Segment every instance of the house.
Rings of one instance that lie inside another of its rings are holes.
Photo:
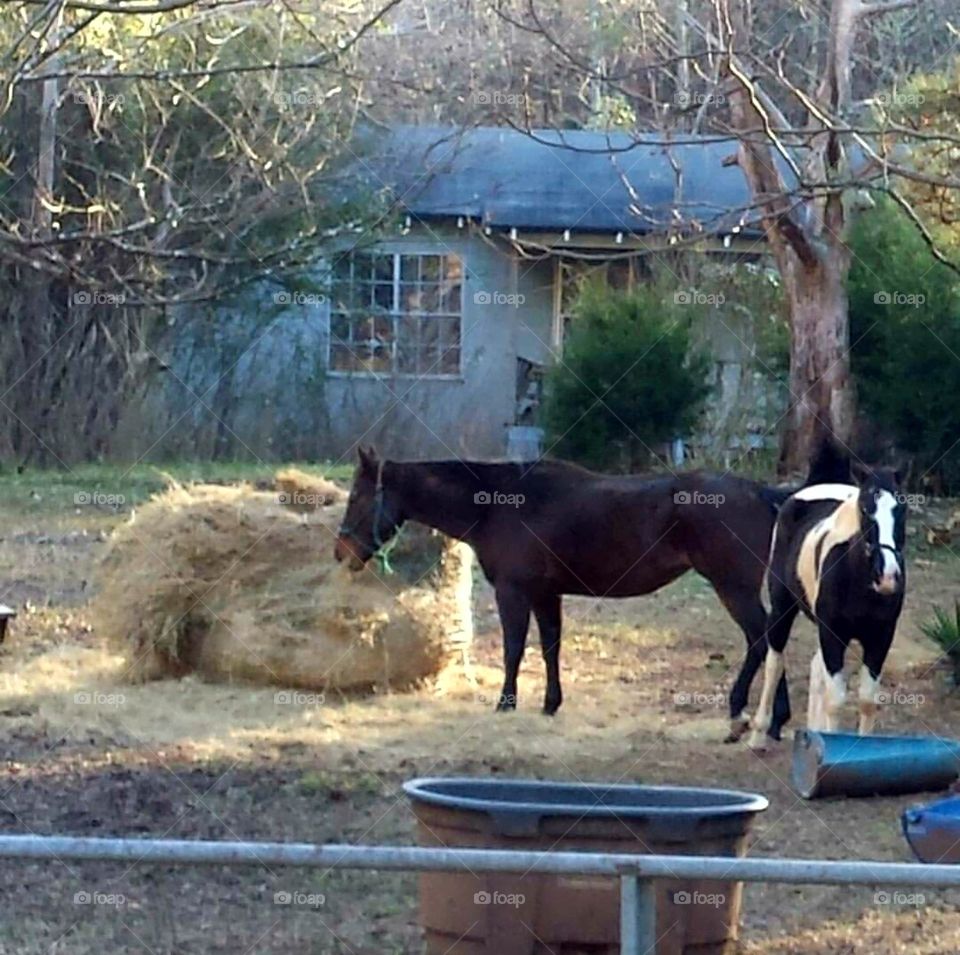
[[[356,184],[361,190],[388,191],[400,208],[400,227],[375,243],[359,242],[333,253],[306,292],[270,292],[283,308],[265,328],[254,317],[264,311],[255,299],[231,311],[230,321],[216,321],[205,342],[180,340],[171,364],[193,393],[207,396],[202,408],[187,394],[166,396],[166,419],[179,422],[160,447],[177,454],[176,440],[211,455],[246,449],[256,455],[340,457],[361,441],[407,457],[503,457],[510,442],[536,428],[543,370],[560,356],[577,284],[585,273],[598,274],[621,288],[645,280],[653,256],[675,262],[678,253],[757,261],[765,252],[741,171],[727,161],[736,148],[729,140],[688,136],[674,143],[595,131],[519,131],[503,128],[406,127],[372,138],[357,151]],[[719,407],[736,404],[751,345],[720,320],[709,346],[718,364]]]

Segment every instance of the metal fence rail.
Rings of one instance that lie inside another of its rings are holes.
[[[657,942],[654,879],[705,879],[729,881],[848,885],[852,884],[960,888],[960,866],[859,861],[851,862],[818,860],[516,851],[475,849],[369,846],[326,844],[170,840],[21,835],[0,835],[0,858],[28,860],[76,860],[185,865],[211,865],[288,866],[327,869],[347,869],[588,875],[618,877],[621,885],[621,955],[653,953]]]

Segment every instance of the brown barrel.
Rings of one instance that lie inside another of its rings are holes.
[[[679,787],[457,778],[416,779],[404,785],[418,822],[418,840],[422,846],[509,849],[513,850],[741,856],[746,852],[747,835],[755,815],[769,806],[764,796],[736,791]],[[428,955],[615,955],[619,952],[619,888],[616,878],[488,873],[424,873],[420,879],[420,916]],[[733,951],[737,935],[743,884],[705,880],[662,880],[657,883],[657,955],[716,955]]]

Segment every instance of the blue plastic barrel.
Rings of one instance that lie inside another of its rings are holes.
[[[960,776],[960,743],[931,736],[858,735],[847,733],[830,733],[802,730],[796,734],[792,762],[792,783],[798,794],[807,799],[836,795],[856,796],[901,794],[946,789]]]

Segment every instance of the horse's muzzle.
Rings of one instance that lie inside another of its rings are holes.
[[[365,566],[365,561],[356,551],[349,538],[342,536],[338,536],[335,543],[334,552],[334,557],[339,562],[347,562],[350,569],[356,571],[360,570]]]
[[[874,588],[877,593],[884,595],[892,595],[897,593],[901,589],[902,576],[897,572],[894,573],[884,574],[874,582]]]
[[[889,596],[897,593],[903,586],[902,555],[891,548],[885,547],[879,551],[876,569],[877,573],[873,585],[874,590],[881,595]]]

